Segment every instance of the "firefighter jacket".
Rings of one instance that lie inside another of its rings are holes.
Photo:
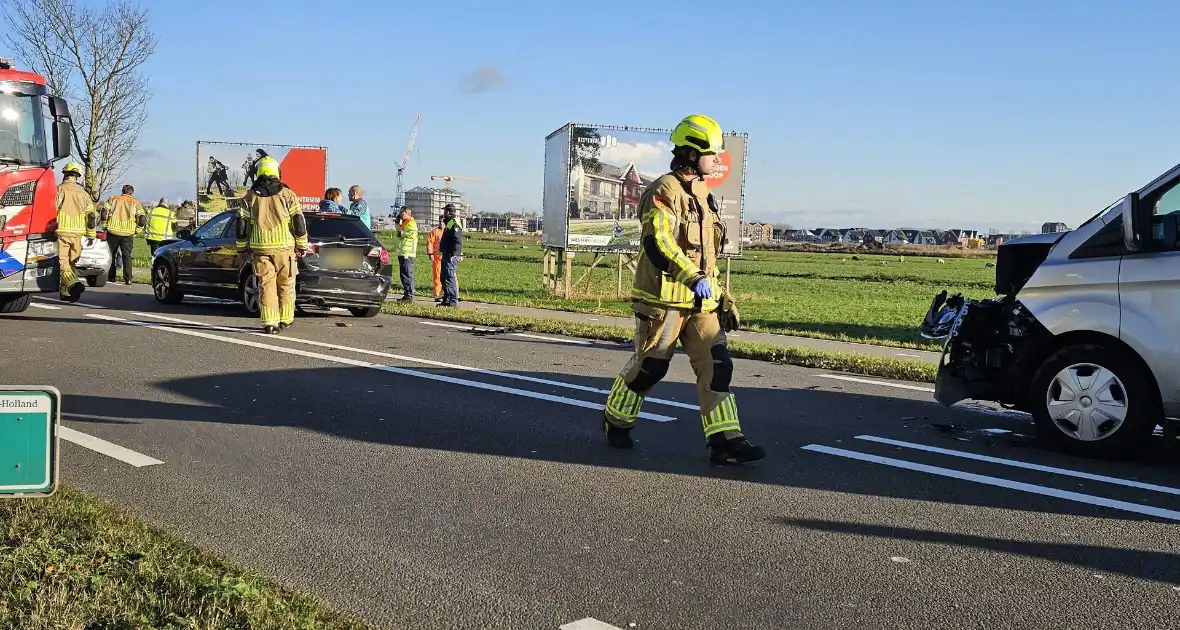
[[[435,256],[440,254],[439,249],[441,238],[444,232],[442,228],[436,227],[428,234],[427,243],[427,252],[429,256]]]
[[[156,206],[149,212],[148,216],[147,225],[145,229],[145,239],[151,241],[162,241],[172,237],[173,233],[173,212],[170,208],[161,206]]]
[[[415,258],[416,254],[418,239],[417,225],[414,218],[411,217],[401,222],[395,235],[396,252],[399,257],[410,258]]]
[[[699,177],[687,182],[670,172],[660,177],[644,191],[638,208],[642,226],[641,251],[637,265],[632,293],[632,301],[653,306],[692,309],[696,306],[693,288],[698,281],[712,282],[712,297],[701,302],[699,308],[707,313],[716,310],[721,291],[717,281],[717,256],[725,240],[725,228],[705,181]]]
[[[295,248],[306,249],[308,245],[306,220],[298,197],[292,190],[273,177],[265,177],[258,180],[244,198],[246,207],[239,210],[237,244],[239,250],[248,247],[257,252],[281,251]]]
[[[56,200],[57,214],[57,234],[64,236],[85,236],[89,238],[96,238],[97,217],[92,199],[88,193],[75,181],[63,181],[58,187]]]
[[[129,195],[122,194],[110,198],[106,203],[106,231],[110,234],[118,236],[133,236],[139,228],[144,226],[145,212],[140,202]]]

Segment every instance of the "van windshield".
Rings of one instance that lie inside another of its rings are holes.
[[[1092,216],[1079,226],[1078,225],[1079,229],[1084,226],[1088,224],[1098,218],[1104,215],[1122,202],[1123,198],[1120,197],[1102,210]]]
[[[49,161],[45,139],[45,130],[41,99],[36,96],[0,91],[0,161],[22,164],[45,164]]]

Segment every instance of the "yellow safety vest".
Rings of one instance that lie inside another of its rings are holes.
[[[172,209],[158,206],[153,208],[148,215],[148,220],[145,232],[145,240],[161,241],[172,237]]]
[[[133,236],[137,230],[136,217],[143,214],[143,209],[139,202],[128,195],[119,195],[110,198],[105,205],[110,210],[106,223],[106,231],[110,234],[118,236]]]
[[[416,253],[418,238],[417,224],[415,218],[411,218],[399,225],[399,230],[395,233],[397,249],[397,255],[401,257],[412,258],[416,257]]]

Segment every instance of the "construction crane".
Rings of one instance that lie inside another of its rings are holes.
[[[397,167],[396,182],[396,189],[394,209],[397,210],[405,206],[404,187],[404,177],[419,128],[421,119],[420,112],[416,117],[402,161]]]
[[[448,175],[437,175],[431,176],[431,180],[443,180],[445,183],[445,189],[451,190],[450,182],[454,180],[462,180],[479,182],[480,181],[486,181],[486,178],[475,178],[462,176]]]

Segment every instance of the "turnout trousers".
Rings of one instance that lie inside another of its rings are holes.
[[[254,252],[254,269],[258,278],[259,294],[258,298],[261,326],[276,326],[281,323],[289,325],[293,323],[295,311],[295,285],[296,265],[294,249]]]
[[[631,428],[637,419],[646,395],[666,375],[678,342],[682,345],[696,374],[700,413],[705,437],[724,432],[726,439],[741,436],[736,402],[730,387],[733,365],[717,313],[659,307],[634,302],[635,320],[635,352],[616,379],[608,397],[605,414],[607,421],[620,428]]]
[[[82,237],[78,235],[70,235],[58,234],[59,276],[59,294],[67,297],[73,285],[80,282],[76,275],[75,265],[80,258],[82,247]]]

